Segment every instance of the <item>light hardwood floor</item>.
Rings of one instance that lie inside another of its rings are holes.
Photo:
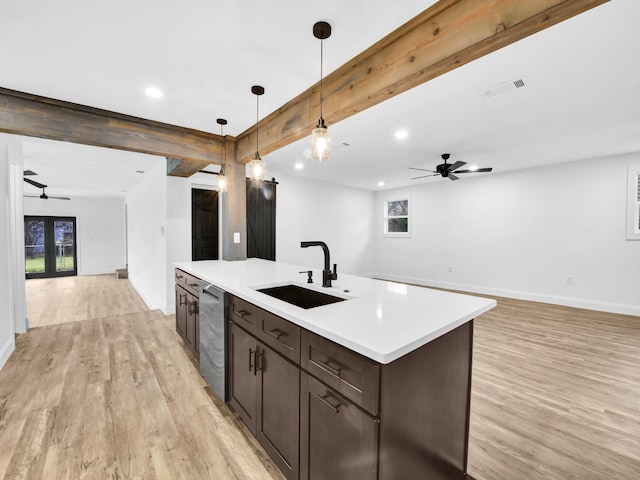
[[[36,327],[140,312],[148,310],[145,304],[129,281],[124,279],[118,279],[113,275],[96,275],[94,276],[75,276],[41,279],[30,279],[26,281],[27,309],[27,316],[30,322],[30,327]]]
[[[116,280],[94,298],[105,297],[105,305],[84,310],[116,315],[33,329],[18,337],[16,350],[0,374],[0,473],[5,479],[130,478],[157,479],[260,479],[283,478],[237,418],[208,391],[190,356],[175,333],[173,316],[166,317],[157,311],[121,312],[131,307],[112,299],[127,297],[128,280]],[[477,480],[560,479],[640,479],[640,318],[499,298],[497,307],[476,320],[468,472]],[[100,285],[106,284],[92,277],[77,278]],[[59,295],[50,301],[62,304]]]

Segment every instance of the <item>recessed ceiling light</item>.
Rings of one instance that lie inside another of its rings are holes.
[[[155,87],[148,87],[145,91],[145,92],[149,97],[154,98],[162,98],[163,96],[163,92],[159,89]]]
[[[298,163],[295,163],[294,168],[298,170],[302,170],[304,168],[304,164],[300,162],[296,162]]]
[[[136,170],[136,173],[140,174],[144,174],[146,172],[143,170]]]
[[[467,168],[471,171],[475,171],[478,170],[478,166],[476,165],[472,165]]]
[[[405,130],[397,130],[395,134],[395,138],[400,140],[405,139],[408,137],[408,132]]]
[[[377,185],[380,187],[384,186],[385,184],[385,182],[383,181],[379,181]]]

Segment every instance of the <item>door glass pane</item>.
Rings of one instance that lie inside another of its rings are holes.
[[[29,220],[25,222],[25,267],[26,273],[41,273],[45,272],[45,222],[42,220]]]
[[[54,221],[54,230],[56,250],[55,268],[55,272],[74,271],[74,250],[75,250],[73,225],[73,221]]]

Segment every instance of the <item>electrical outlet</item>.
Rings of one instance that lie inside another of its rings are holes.
[[[233,242],[237,244],[240,243],[240,232],[234,232],[233,237]]]
[[[449,266],[448,268],[448,272],[451,273],[452,273],[453,269],[452,266]]]
[[[566,281],[566,283],[571,285],[572,283],[573,285],[573,276],[567,276]]]

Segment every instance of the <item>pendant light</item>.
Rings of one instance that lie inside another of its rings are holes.
[[[251,89],[252,93],[256,96],[256,149],[255,158],[249,163],[250,171],[250,176],[252,184],[261,183],[264,179],[264,163],[259,154],[258,130],[259,130],[258,124],[259,120],[259,97],[264,94],[265,89],[261,86],[255,85]]]
[[[320,161],[329,160],[331,143],[331,136],[324,122],[322,114],[322,99],[323,93],[322,89],[323,73],[323,40],[328,38],[331,34],[331,27],[329,23],[321,21],[313,25],[313,35],[320,40],[321,47],[320,52],[320,117],[317,126],[312,132],[312,140],[311,157],[315,160]]]
[[[217,188],[219,192],[226,192],[228,185],[227,179],[224,173],[226,162],[226,151],[223,132],[223,127],[228,123],[226,119],[219,118],[215,121],[220,125],[221,137],[221,145],[222,151],[224,151],[222,164],[221,169],[218,175],[217,182]]]

